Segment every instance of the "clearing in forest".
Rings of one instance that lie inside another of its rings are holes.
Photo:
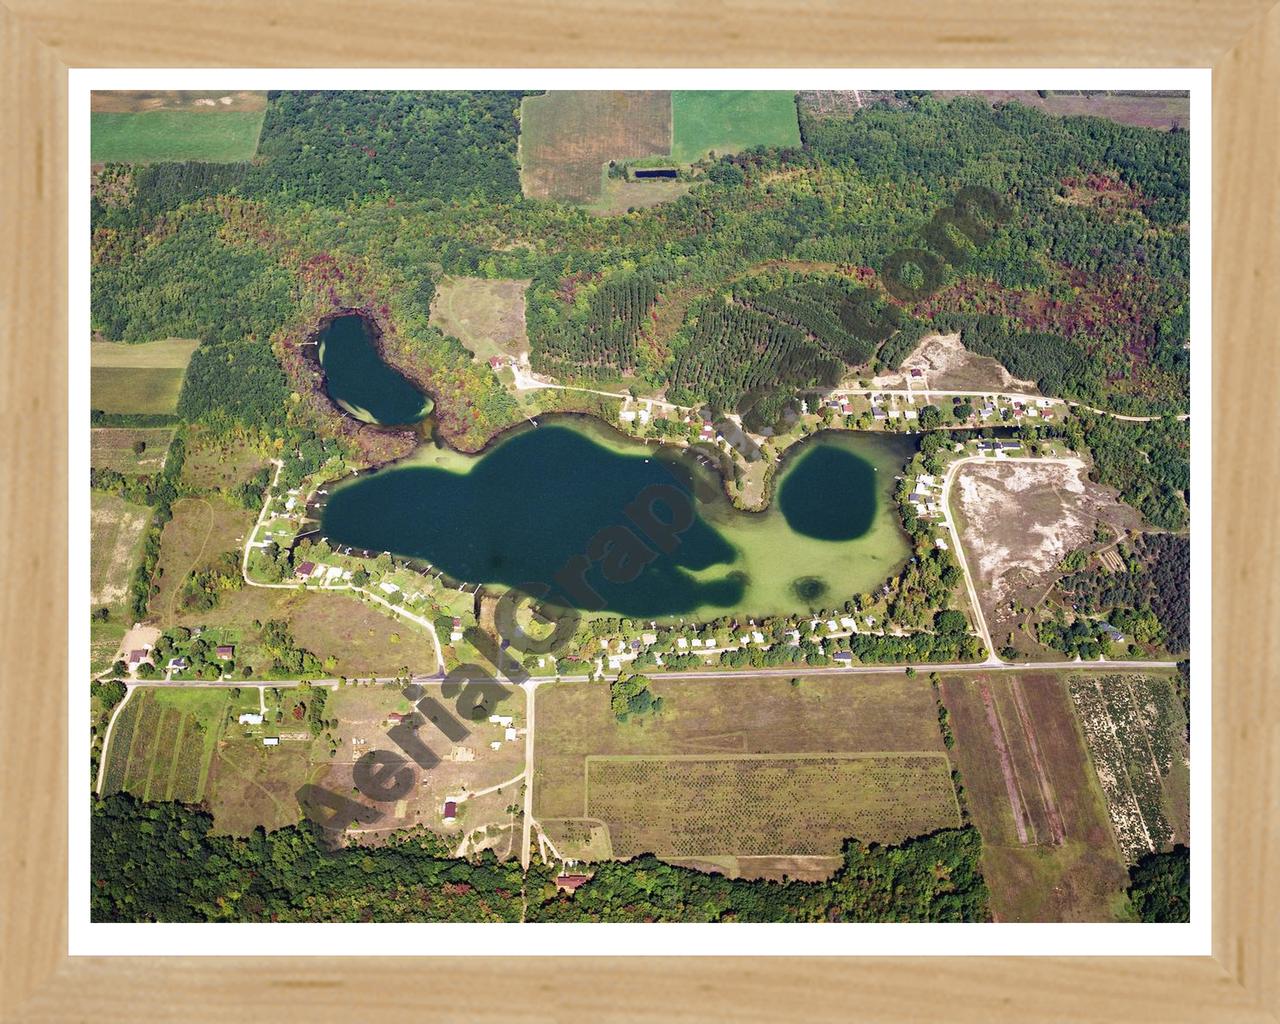
[[[720,155],[736,153],[757,146],[784,148],[801,146],[794,93],[789,92],[754,90],[698,90],[672,92],[672,157],[677,163],[687,164],[695,162],[710,152]]]
[[[198,344],[196,340],[169,339],[135,345],[117,342],[91,342],[91,408],[111,413],[171,413],[175,411],[187,365]]]
[[[445,277],[437,285],[431,306],[430,321],[443,332],[456,338],[471,352],[477,361],[486,362],[492,357],[512,356],[527,366],[529,349],[525,320],[525,290],[530,282],[526,279],[515,280],[466,277]]]
[[[521,108],[520,158],[522,191],[526,197],[558,200],[576,203],[589,203],[600,198],[605,167],[609,161],[625,161],[670,153],[671,146],[672,106],[670,93],[663,91],[558,91],[524,98]]]
[[[139,543],[152,511],[144,506],[131,504],[114,494],[93,492],[91,496],[91,526],[90,601],[94,607],[119,605],[127,595],[129,582],[138,558]]]
[[[953,751],[970,814],[983,839],[983,872],[991,891],[992,907],[999,920],[1026,922],[1113,920],[1129,877],[1108,821],[1107,807],[1064,682],[1057,673],[1026,673],[951,676],[943,680],[939,691],[956,741]]]
[[[924,390],[987,391],[1035,395],[1040,393],[1035,382],[1017,379],[996,359],[971,352],[963,346],[959,333],[945,335],[926,336],[901,363],[899,376],[885,375],[876,378],[877,385],[885,387],[913,387]],[[911,370],[920,370],[923,376],[912,380],[908,375]]]

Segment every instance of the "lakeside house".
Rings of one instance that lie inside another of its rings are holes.
[[[316,568],[315,562],[305,561],[296,566],[296,573],[297,577],[304,580],[309,578],[314,572]]]

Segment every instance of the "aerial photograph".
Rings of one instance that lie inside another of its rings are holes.
[[[93,91],[89,117],[90,334],[89,355],[88,646],[71,686],[88,697],[87,780],[71,811],[89,820],[89,911],[92,922],[1130,923],[1132,927],[1190,920],[1191,103],[1187,92],[1078,90],[532,91]]]

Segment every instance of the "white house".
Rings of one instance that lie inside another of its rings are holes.
[[[263,715],[258,713],[244,713],[239,715],[238,722],[243,725],[260,725],[263,721]]]
[[[264,737],[262,741],[264,746],[274,746],[279,745],[280,741],[279,737]]]

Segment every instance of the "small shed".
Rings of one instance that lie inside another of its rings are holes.
[[[455,800],[446,800],[443,806],[443,818],[444,822],[448,823],[456,820],[457,804]]]

